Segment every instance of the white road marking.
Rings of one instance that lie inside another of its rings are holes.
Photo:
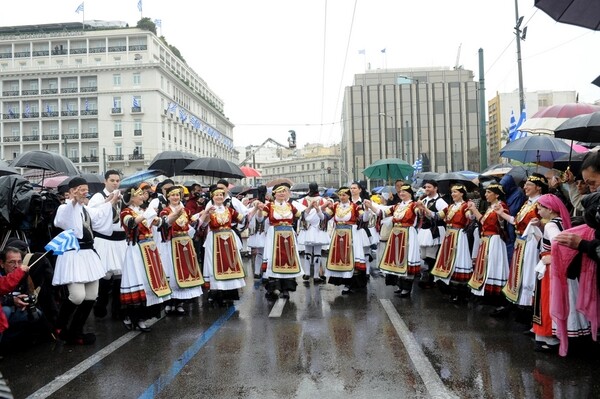
[[[389,299],[380,299],[381,303],[405,348],[424,384],[431,398],[457,398],[459,397],[448,391],[444,384],[423,352],[420,346],[398,313]]]
[[[274,305],[269,315],[269,318],[274,318],[279,317],[282,315],[283,309],[288,299],[284,298],[279,298],[275,304]]]

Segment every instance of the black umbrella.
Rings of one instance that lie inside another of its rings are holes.
[[[11,167],[18,168],[40,169],[46,171],[51,171],[60,172],[68,176],[78,175],[79,172],[70,159],[60,154],[47,151],[37,150],[33,150],[21,154],[14,159],[10,164]]]
[[[557,22],[588,28],[594,30],[600,30],[600,2],[587,0],[535,0],[535,7],[542,10]]]
[[[164,172],[164,175],[171,177],[180,174],[183,169],[198,158],[198,157],[192,154],[180,151],[164,151],[157,154],[148,166],[148,169],[155,170],[160,170]]]
[[[555,137],[557,138],[570,139],[575,141],[588,142],[596,142],[600,141],[600,111],[592,113],[576,116],[569,119],[562,123],[555,131]]]
[[[232,162],[219,158],[205,157],[203,158],[198,158],[187,166],[181,171],[182,174],[207,176],[219,178],[230,178],[241,179],[245,178],[245,174],[241,170],[239,166]]]
[[[585,157],[589,152],[578,153],[576,152],[570,156],[566,155],[556,160],[553,164],[553,168],[562,171],[566,171],[568,167],[572,173],[576,176],[578,176],[580,172],[581,165]]]
[[[9,166],[8,162],[4,161],[5,160],[0,160],[0,176],[10,175],[15,174],[20,174],[19,171],[14,168]]]
[[[98,174],[90,173],[82,173],[81,175],[69,177],[57,186],[57,190],[60,192],[68,191],[68,187],[69,183],[73,178],[77,177],[81,177],[87,182],[90,194],[94,194],[99,192],[103,190],[105,186],[103,176]]]
[[[446,194],[450,193],[450,189],[452,185],[456,184],[460,184],[464,185],[467,191],[471,191],[478,188],[477,184],[476,184],[461,174],[457,173],[450,172],[441,174],[435,179],[438,184],[438,191],[442,193]]]

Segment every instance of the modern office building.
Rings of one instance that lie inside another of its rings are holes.
[[[0,105],[1,113],[0,128],[1,158],[10,161],[21,153],[33,150],[48,150],[68,156],[82,172],[102,172],[108,169],[119,169],[126,175],[146,168],[156,154],[165,150],[180,150],[199,156],[213,156],[231,160],[237,157],[233,145],[232,124],[224,113],[224,103],[200,76],[151,31],[128,27],[124,22],[86,21],[85,30],[81,23],[68,23],[0,28]]]
[[[519,91],[509,93],[496,93],[495,97],[488,101],[488,160],[490,165],[501,162],[501,158],[499,154],[500,149],[507,143],[511,113],[514,113],[516,121],[520,117]],[[577,95],[575,91],[536,91],[524,93],[527,118],[531,118],[539,109],[558,104],[573,103],[577,101]]]
[[[374,70],[355,75],[353,85],[345,89],[342,117],[342,169],[353,179],[365,179],[361,172],[369,165],[382,158],[401,158],[412,164],[418,159],[422,160],[424,170],[439,172],[466,170],[479,170],[480,160],[480,137],[478,99],[480,95],[472,71],[459,68],[415,68],[411,69],[396,69]]]

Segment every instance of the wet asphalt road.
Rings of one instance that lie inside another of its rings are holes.
[[[263,286],[249,277],[241,298],[233,308],[216,308],[201,302],[188,305],[189,315],[158,319],[150,333],[127,332],[118,321],[90,317],[86,329],[96,332],[98,341],[90,347],[76,347],[55,343],[39,344],[27,351],[5,356],[0,362],[0,369],[9,383],[15,397],[90,398],[391,398],[600,398],[600,347],[589,344],[564,359],[556,355],[533,352],[533,340],[523,335],[524,326],[511,319],[493,319],[487,315],[493,308],[473,303],[453,305],[437,290],[422,290],[415,286],[410,300],[393,295],[393,287],[386,287],[382,278],[373,275],[366,293],[343,297],[340,286],[300,284],[278,316],[273,303],[265,299]]]

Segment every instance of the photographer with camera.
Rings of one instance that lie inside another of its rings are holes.
[[[29,332],[32,332],[39,328],[40,311],[35,307],[36,298],[32,295],[28,293],[26,276],[29,271],[29,266],[23,264],[23,253],[19,250],[13,247],[6,247],[0,254],[0,267],[2,274],[0,278],[0,294],[3,295],[2,300],[2,306],[3,312],[0,312],[0,340],[3,345]]]

